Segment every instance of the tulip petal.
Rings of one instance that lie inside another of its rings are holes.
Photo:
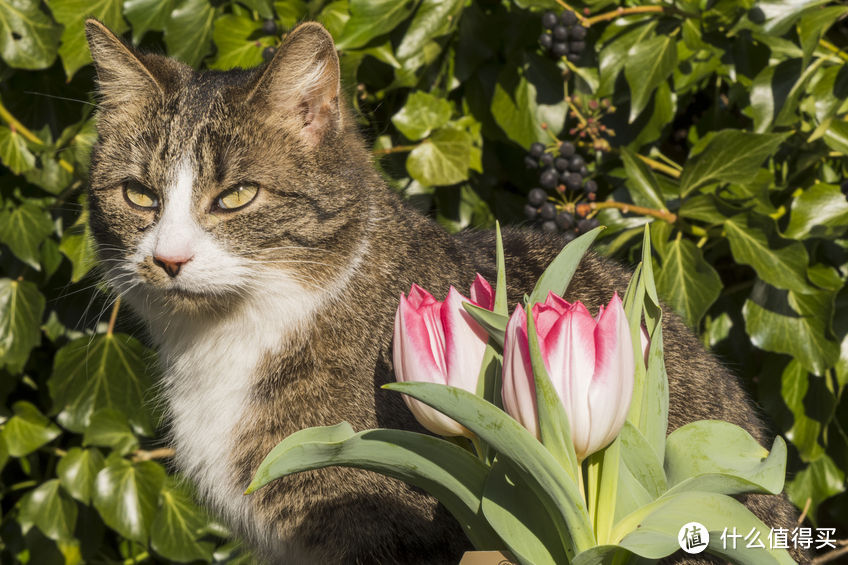
[[[403,399],[418,422],[427,430],[435,434],[443,436],[461,436],[472,437],[472,432],[454,420],[448,417],[429,406],[404,394]]]
[[[470,315],[462,306],[463,302],[470,302],[451,285],[446,299],[440,310],[441,324],[444,331],[446,384],[464,389],[472,393],[476,392],[476,388],[488,337],[487,333]]]
[[[483,308],[490,310],[494,309],[494,292],[491,286],[485,278],[478,273],[470,289],[470,298],[473,303]]]
[[[444,384],[446,372],[445,366],[444,341],[439,312],[441,305],[437,303],[417,309],[402,294],[396,317],[394,354],[395,369],[398,379],[403,382],[420,381],[440,383]]]
[[[615,438],[623,425],[628,413],[633,391],[634,373],[634,359],[630,329],[620,298],[616,293],[601,316],[595,331],[595,348],[596,363],[589,396],[591,415],[591,431],[588,447],[587,455],[604,447]]]
[[[524,310],[519,304],[508,322],[505,333],[502,390],[502,397],[505,410],[531,433],[538,438],[539,434],[537,419],[537,410],[535,384],[533,378],[527,334],[526,315]]]
[[[408,299],[413,309],[419,309],[423,306],[429,306],[438,301],[428,292],[414,282],[410,290]]]

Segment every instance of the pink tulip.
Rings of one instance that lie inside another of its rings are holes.
[[[616,293],[606,308],[602,306],[595,319],[579,301],[571,304],[550,292],[545,302],[534,304],[533,313],[541,354],[550,378],[568,416],[572,437],[578,461],[605,447],[617,436],[626,419],[633,391],[634,375],[634,358],[629,326],[621,301]],[[505,334],[502,396],[505,410],[538,437],[536,397],[528,343],[526,313],[519,304],[508,323]]]
[[[444,302],[437,301],[432,295],[414,283],[407,299],[402,293],[395,321],[393,352],[394,366],[397,380],[401,382],[428,382],[449,385],[475,393],[488,335],[463,308],[462,303],[467,302],[492,310],[494,302],[494,294],[488,282],[478,274],[470,289],[471,300],[467,299],[451,286]],[[417,400],[404,396],[406,403],[420,424],[433,433],[445,436],[472,435],[468,430],[453,420]]]

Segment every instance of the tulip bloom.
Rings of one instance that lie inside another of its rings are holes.
[[[602,305],[596,319],[579,301],[571,304],[550,292],[545,302],[534,304],[532,313],[542,357],[549,376],[568,417],[576,454],[579,461],[609,444],[618,434],[626,419],[633,391],[634,375],[634,357],[629,325],[620,299],[616,294],[605,309]],[[505,336],[502,396],[505,410],[538,438],[536,395],[529,350],[526,313],[519,304],[508,323]]]
[[[494,294],[488,282],[478,274],[471,288],[471,301],[463,296],[452,285],[444,302],[437,301],[432,295],[414,283],[407,299],[402,293],[395,321],[393,351],[394,368],[398,382],[427,382],[443,384],[461,388],[476,394],[477,382],[489,334],[463,309],[462,302],[468,302],[492,310],[494,303]],[[472,435],[469,431],[458,423],[423,403],[404,395],[404,399],[420,424],[433,433],[445,436]]]

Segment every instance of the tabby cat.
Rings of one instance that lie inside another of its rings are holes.
[[[280,440],[300,429],[349,421],[355,429],[387,427],[421,430],[397,394],[379,390],[392,377],[391,337],[398,296],[415,282],[438,294],[453,285],[467,289],[477,271],[495,281],[493,232],[470,231],[453,236],[403,203],[382,181],[340,95],[338,58],[330,35],[317,23],[304,23],[291,32],[271,62],[257,69],[200,72],[167,57],[135,52],[94,19],[85,26],[99,81],[98,134],[90,171],[90,220],[107,280],[145,322],[159,352],[177,467],[195,482],[204,501],[271,563],[456,563],[470,544],[446,510],[424,492],[381,475],[335,467],[284,478],[248,497],[242,494],[261,460]],[[666,357],[670,382],[670,429],[696,419],[723,419],[742,426],[768,447],[770,439],[736,378],[703,348],[676,315],[665,315]],[[503,233],[512,305],[527,291],[564,243],[557,237],[509,228]],[[627,286],[630,273],[590,253],[565,294],[569,300],[580,299],[593,311]],[[750,495],[744,501],[771,526],[791,527],[795,511],[783,497]],[[680,555],[678,562],[706,562]]]

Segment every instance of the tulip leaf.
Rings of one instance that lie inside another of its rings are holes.
[[[594,536],[586,507],[577,485],[548,450],[514,419],[501,410],[477,396],[459,388],[422,382],[397,382],[383,385],[384,389],[392,390],[406,394],[431,406],[463,425],[489,444],[498,452],[499,456],[509,460],[516,472],[516,479],[529,485],[556,526],[569,557],[595,544]]]
[[[544,302],[549,292],[553,292],[560,296],[564,295],[573,276],[583,256],[594,241],[605,227],[601,226],[580,236],[567,244],[541,275],[531,293],[528,305],[540,302]]]
[[[344,422],[335,426],[310,428],[292,434],[275,447],[261,463],[245,494],[250,494],[275,479],[289,474],[337,465],[365,469],[396,478],[423,489],[438,499],[455,517],[476,547],[499,547],[500,540],[478,513],[488,468],[464,449],[442,439],[418,433],[401,430],[377,429],[354,433],[349,424]]]
[[[604,565],[622,563],[632,563],[631,559],[635,554],[619,546],[613,545],[598,545],[580,553],[571,561],[571,565]]]
[[[668,436],[666,447],[665,470],[673,491],[692,490],[715,492],[729,495],[755,491],[778,494],[782,491],[786,469],[786,444],[780,436],[776,437],[770,453],[742,428],[724,421],[696,421],[677,429]]]
[[[503,316],[508,319],[509,313],[508,299],[506,281],[506,271],[502,235],[499,222],[496,222],[496,253],[497,275],[495,299],[493,311]]]
[[[505,336],[505,329],[509,319],[508,317],[468,302],[462,302],[463,307],[469,314],[489,335],[502,349]]]
[[[667,478],[662,463],[658,460],[654,451],[650,449],[647,441],[641,433],[631,422],[627,421],[621,431],[619,438],[621,442],[622,456],[622,461],[632,475],[650,496],[652,501],[663,494],[668,488]]]
[[[678,536],[682,525],[695,521],[704,525],[710,533],[710,541],[706,552],[742,565],[781,564],[794,564],[793,560],[785,549],[774,549],[749,547],[747,542],[734,543],[729,539],[725,545],[720,536],[725,529],[735,528],[744,535],[753,530],[759,531],[761,540],[765,540],[770,529],[741,503],[726,495],[702,492],[683,492],[674,494],[670,493],[631,514],[617,524],[613,538],[622,547],[642,557],[649,559],[660,559],[680,550]]]
[[[566,563],[568,560],[565,554],[556,529],[543,513],[538,512],[538,501],[533,493],[525,483],[515,479],[516,473],[507,460],[496,459],[487,477],[481,503],[481,507],[485,517],[519,562],[537,565]]]

